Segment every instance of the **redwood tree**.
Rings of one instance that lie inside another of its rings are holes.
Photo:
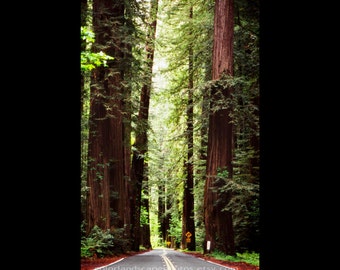
[[[186,165],[186,180],[184,184],[183,212],[182,225],[182,248],[186,248],[192,251],[196,250],[195,224],[194,219],[194,196],[193,192],[194,184],[193,156],[194,156],[193,149],[194,144],[193,141],[193,118],[194,114],[193,109],[194,104],[193,101],[193,89],[194,85],[193,66],[193,40],[190,40],[189,47],[188,81],[188,93],[187,116],[187,141],[188,149]],[[193,13],[193,8],[191,5],[189,14],[190,24],[192,23]],[[192,37],[192,32],[188,35]]]
[[[160,238],[162,239],[163,243],[166,242],[171,242],[171,240],[169,236],[170,223],[170,219],[171,215],[170,215],[169,211],[172,207],[170,199],[170,195],[167,189],[168,183],[167,185],[166,181],[162,180],[158,187],[158,219],[160,226]]]
[[[81,10],[80,19],[81,27],[85,27],[86,26],[86,22],[88,9],[88,5],[87,0],[81,0]],[[83,72],[81,72],[80,77],[80,92],[81,90],[80,97],[81,101],[80,108],[81,111],[80,112],[82,116],[83,112],[84,94],[84,80],[85,80]],[[81,39],[80,41],[81,47],[81,51],[85,51],[86,47],[86,43]]]
[[[151,238],[150,225],[150,218],[149,213],[150,209],[149,204],[149,189],[148,168],[148,163],[145,163],[144,170],[145,171],[144,176],[144,181],[142,187],[141,207],[145,209],[146,215],[144,224],[141,224],[141,235],[140,243],[143,247],[147,249],[151,249],[152,248],[151,241],[150,236]]]
[[[95,34],[95,42],[93,46],[94,52],[98,52],[102,51],[108,55],[114,57],[114,61],[110,61],[107,66],[96,67],[92,72],[91,79],[89,134],[88,159],[89,164],[87,182],[89,189],[87,205],[87,234],[96,225],[103,229],[108,229],[123,228],[126,223],[127,213],[129,213],[126,185],[124,178],[124,155],[123,134],[124,130],[123,121],[123,111],[124,105],[121,98],[123,90],[122,85],[123,77],[124,73],[121,67],[124,60],[124,54],[121,49],[124,45],[121,40],[123,36],[117,35],[124,24],[124,1],[100,0],[93,0],[93,30]]]
[[[154,43],[156,31],[157,21],[158,0],[152,0],[150,8],[150,18],[151,22],[148,28],[148,32],[146,44],[146,53],[147,51],[146,60],[146,75],[147,79],[142,87],[140,101],[139,111],[136,132],[136,140],[134,146],[132,161],[131,176],[132,189],[131,198],[131,206],[132,236],[133,240],[132,249],[135,251],[139,251],[140,242],[141,238],[140,221],[141,197],[143,179],[144,180],[148,178],[144,177],[145,160],[145,156],[147,152],[147,135],[148,127],[149,109],[150,97],[152,82],[152,73],[154,53]]]
[[[87,118],[84,122],[84,102],[86,96],[85,93],[86,93],[85,88],[85,75],[83,71],[81,71],[80,74],[80,104],[81,126],[81,130],[84,130],[85,123],[87,123]],[[87,153],[86,148],[87,150],[87,139],[86,141],[83,135],[81,137],[81,158],[82,162],[81,166],[82,174],[81,178],[83,179],[83,175],[86,175],[87,171],[86,166],[87,166],[86,162],[83,162],[83,160],[86,160]],[[81,0],[81,10],[80,19],[81,27],[85,27],[86,25],[86,19],[88,15],[87,13],[88,11],[88,5],[87,0]],[[85,220],[85,215],[83,214],[87,211],[84,212],[83,208],[86,209],[86,205],[83,205],[83,201],[80,203],[82,204],[81,211],[81,221]],[[80,48],[82,52],[86,50],[86,42],[81,38],[80,43],[81,41],[81,45]]]
[[[205,227],[206,234],[205,237],[205,252],[207,252],[207,241],[210,241],[210,251],[218,250],[231,255],[235,255],[233,224],[232,219],[232,215],[230,211],[222,211],[223,207],[230,198],[230,194],[220,193],[219,188],[224,184],[219,181],[219,174],[227,175],[227,178],[232,178],[233,134],[233,128],[230,115],[231,109],[227,102],[231,98],[232,88],[218,87],[218,82],[216,87],[211,87],[211,112],[209,118],[207,161],[204,203]],[[219,80],[223,76],[233,76],[233,56],[234,12],[234,0],[215,0],[213,56],[212,61],[212,80]]]

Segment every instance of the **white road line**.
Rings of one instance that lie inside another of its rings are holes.
[[[235,268],[231,268],[217,263],[207,260],[201,258],[197,258],[202,260],[208,262],[212,264],[219,265],[217,266],[223,267],[229,270],[237,270]]]
[[[162,257],[166,264],[168,270],[176,270],[175,266],[174,266],[170,260],[166,255],[167,253],[165,249],[163,249],[163,254],[159,256],[161,256]]]
[[[168,270],[176,270],[175,266],[174,266],[170,260],[166,257],[167,256],[162,254],[161,256],[165,262]]]
[[[98,268],[93,269],[95,270],[99,270],[110,266],[111,265],[112,265],[121,261],[126,258],[122,258],[112,263],[105,266],[100,267]]]

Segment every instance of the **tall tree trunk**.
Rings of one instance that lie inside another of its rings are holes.
[[[199,166],[197,166],[196,181],[194,182],[196,191],[197,189],[201,190],[201,184],[205,184],[206,174],[207,146],[208,131],[209,109],[209,102],[210,92],[205,88],[201,88],[200,94],[202,98],[200,118],[201,126],[199,132],[200,143],[198,152]],[[203,229],[202,226],[204,226],[204,202],[201,201],[202,196],[195,196],[195,202],[197,202],[197,206],[198,212],[203,213],[196,217],[196,224],[199,224],[198,228]],[[204,77],[206,82],[211,81],[211,61],[212,61],[211,57],[205,60],[204,69]],[[204,249],[204,240],[198,244]],[[212,44],[207,49],[207,51],[212,51]],[[211,30],[211,37],[213,33]],[[204,190],[202,190],[203,195]]]
[[[162,239],[163,243],[166,242],[171,242],[168,231],[169,231],[170,227],[170,215],[169,211],[172,207],[170,195],[168,191],[168,184],[167,182],[163,180],[161,184],[157,187],[159,187],[158,192],[158,222],[160,225],[160,238]]]
[[[89,191],[87,198],[86,225],[86,233],[89,234],[94,226],[98,226],[103,229],[110,229],[109,181],[109,179],[104,176],[105,171],[103,167],[105,163],[102,146],[104,141],[102,133],[103,129],[105,129],[105,124],[104,120],[106,113],[101,95],[102,90],[100,86],[100,79],[102,78],[103,74],[102,68],[96,68],[92,74],[91,101],[90,111],[89,130],[88,161],[88,165],[87,184]]]
[[[149,209],[149,188],[148,177],[148,173],[146,173],[145,176],[143,184],[144,196],[142,196],[141,202],[141,206],[144,207],[147,213],[146,220],[146,224],[143,224],[141,230],[142,228],[141,235],[141,239],[140,241],[142,246],[147,249],[151,249],[152,248],[150,236],[150,228]],[[144,169],[148,172],[148,163],[145,163]]]
[[[105,75],[105,67],[98,67],[93,70],[91,74],[90,106],[89,129],[88,160],[89,166],[88,165],[87,185],[89,188],[87,203],[87,227],[86,232],[89,233],[95,225],[103,229],[110,229],[110,185],[107,167],[107,156],[105,156],[103,145],[104,145],[108,122],[107,113],[105,106],[107,94],[108,96],[107,90],[104,85]],[[93,3],[93,27],[95,35],[95,42],[93,46],[95,52],[97,47],[106,46],[106,41],[101,34],[103,22],[100,16],[104,11],[104,7],[96,0]]]
[[[82,27],[85,27],[86,25],[86,21],[88,8],[87,4],[88,6],[87,0],[81,0],[81,19],[80,17],[81,22],[80,22]],[[80,107],[81,110],[80,115],[83,115],[83,111],[84,95],[85,94],[84,90],[85,80],[83,72],[81,72],[80,77],[80,98],[81,102]],[[86,47],[86,43],[81,39],[80,41],[81,47],[81,51],[85,51]]]
[[[165,242],[167,241],[169,225],[169,215],[167,211],[168,209],[167,204],[167,200],[166,187],[165,189],[166,183],[163,183],[158,186],[159,187],[158,192],[158,221],[160,225],[160,237],[164,243]]]
[[[109,0],[93,0],[93,27],[95,35],[95,41],[94,48],[95,52],[104,51],[108,56],[113,56],[116,60],[108,62],[108,67],[100,67],[93,70],[91,80],[90,128],[89,143],[89,172],[88,176],[89,196],[87,223],[87,231],[91,230],[95,224],[104,229],[122,228],[124,225],[124,219],[127,193],[124,181],[124,165],[123,128],[123,104],[121,98],[122,90],[121,83],[123,79],[123,72],[120,68],[120,65],[123,61],[123,55],[120,49],[122,44],[120,36],[115,34],[123,24],[124,12],[124,4],[119,2],[114,4]],[[118,215],[112,215],[111,211]],[[112,45],[112,40],[115,45]]]
[[[183,209],[182,228],[182,247],[192,251],[196,250],[195,230],[194,215],[194,195],[193,190],[194,186],[193,163],[193,89],[194,85],[193,70],[193,44],[190,40],[189,49],[189,55],[188,76],[189,80],[188,85],[188,94],[187,117],[187,141],[188,149],[186,166],[187,178],[184,187]],[[192,22],[193,14],[193,9],[191,5],[189,15],[190,23]],[[188,34],[192,37],[192,32]]]
[[[131,99],[132,92],[132,88],[129,82],[133,81],[134,73],[132,65],[133,59],[132,51],[132,47],[131,43],[127,42],[122,45],[126,48],[124,50],[124,54],[123,63],[120,64],[124,71],[124,85],[126,85],[123,90],[123,106],[124,110],[123,123],[124,136],[123,137],[124,159],[124,175],[125,189],[127,193],[124,199],[125,203],[124,218],[124,234],[127,239],[131,240],[131,228],[132,224],[131,217],[131,202],[130,200],[132,188],[131,177],[131,134],[132,128],[131,124],[132,120],[131,118],[132,110],[132,97]],[[132,14],[127,14],[132,11],[130,9],[126,9],[126,16],[124,28],[125,28],[126,36],[132,36],[134,28],[132,18]]]
[[[166,240],[166,236],[165,234],[166,232],[164,218],[165,220],[165,189],[163,185],[159,184],[158,187],[158,207],[157,216],[160,227],[159,235],[163,242]]]
[[[145,156],[147,152],[147,147],[148,141],[147,136],[148,126],[149,108],[152,79],[152,73],[154,54],[154,43],[156,31],[157,21],[158,0],[151,0],[150,15],[151,22],[149,27],[146,45],[147,59],[147,68],[146,73],[147,79],[141,90],[140,105],[136,133],[135,149],[133,152],[131,174],[131,180],[133,187],[131,206],[132,208],[132,214],[131,218],[132,222],[132,237],[133,239],[132,250],[139,251],[140,241],[140,218],[141,198],[142,184],[144,177],[144,168]]]
[[[80,104],[81,126],[81,131],[85,130],[84,129],[83,125],[83,121],[86,121],[87,119],[84,115],[84,110],[85,88],[85,77],[84,73],[80,70]],[[82,169],[81,177],[83,180],[83,175],[88,172],[87,171],[87,167],[82,164],[86,164],[87,154],[86,150],[87,148],[88,140],[84,138],[83,134],[81,137],[81,171]],[[81,17],[80,19],[81,27],[85,27],[86,26],[86,22],[88,6],[87,0],[81,0]],[[86,205],[84,206],[82,201],[81,210],[81,222],[86,219]],[[85,41],[81,39],[80,41],[81,47],[81,52],[85,51],[86,49],[86,43]]]
[[[124,78],[124,68],[125,58],[122,49],[126,46],[122,41],[123,37],[119,34],[125,23],[124,16],[125,8],[123,0],[113,2],[109,0],[102,1],[105,5],[107,13],[111,17],[106,22],[105,29],[102,33],[109,44],[115,44],[109,46],[105,53],[114,57],[114,61],[109,61],[104,86],[108,89],[109,93],[107,106],[110,122],[108,126],[108,138],[104,147],[109,157],[108,162],[110,170],[110,189],[111,193],[110,206],[113,213],[111,217],[111,229],[124,228],[125,213],[129,210],[126,205],[127,197],[127,193],[124,174],[125,161],[124,144],[124,127],[123,123],[124,107],[124,103],[122,99],[125,90],[122,85]]]
[[[251,138],[250,143],[255,152],[256,153],[254,158],[251,159],[251,170],[252,180],[253,178],[255,182],[259,180],[259,168],[260,164],[259,159],[260,145],[259,137],[256,135],[255,131]],[[258,109],[260,106],[260,99],[258,95],[253,99],[253,103]],[[252,128],[257,131],[258,131],[258,127],[255,126],[255,124],[253,124]],[[257,111],[255,111],[256,116],[259,117],[259,112]]]
[[[204,202],[205,226],[206,233],[205,238],[205,252],[207,252],[206,247],[207,241],[210,241],[210,251],[219,250],[227,254],[235,255],[233,224],[231,211],[222,211],[223,206],[225,206],[230,198],[230,194],[222,198],[219,191],[219,183],[215,180],[219,170],[227,170],[228,174],[228,178],[232,178],[233,133],[233,129],[230,116],[231,108],[219,108],[217,102],[231,98],[232,89],[220,89],[212,88],[211,97],[212,99],[211,104],[212,112],[209,118],[208,145],[206,178]],[[233,13],[234,7],[234,0],[215,0],[214,28],[214,37],[212,71],[212,80],[219,80],[223,74],[233,76],[233,37],[234,17]],[[221,204],[220,200],[227,200]]]

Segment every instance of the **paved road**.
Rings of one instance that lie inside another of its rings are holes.
[[[103,267],[97,268],[94,270],[227,270],[235,270],[232,268],[230,268],[200,259],[190,255],[177,251],[170,249],[154,249],[154,250],[140,254],[128,257]]]

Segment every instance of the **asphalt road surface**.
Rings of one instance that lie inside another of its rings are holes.
[[[177,251],[170,249],[155,249],[150,251],[140,254],[128,257],[121,260],[115,262],[103,267],[97,268],[94,270],[227,270],[234,270],[234,269],[203,260],[187,254]]]

